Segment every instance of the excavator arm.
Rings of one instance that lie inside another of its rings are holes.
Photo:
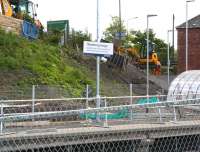
[[[9,0],[0,0],[0,4],[1,10],[3,15],[10,17],[13,15],[12,7],[11,6],[9,2],[7,1]]]

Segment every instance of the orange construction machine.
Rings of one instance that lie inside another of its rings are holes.
[[[138,48],[134,47],[125,47],[114,45],[114,49],[115,51],[113,57],[109,60],[112,62],[114,62],[114,64],[119,64],[121,68],[126,66],[122,64],[127,64],[129,60],[130,61],[129,63],[133,64],[142,69],[145,69],[148,61],[150,66],[149,66],[152,72],[152,74],[156,75],[160,75],[161,73],[161,64],[158,57],[157,53],[154,51],[154,47],[152,43],[150,43],[149,54],[149,58],[147,61],[146,53],[144,50],[144,49],[139,50]]]

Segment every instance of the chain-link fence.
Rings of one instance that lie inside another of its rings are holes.
[[[61,98],[63,97],[68,98],[73,96],[67,89],[61,86],[56,86],[38,85],[34,85],[32,86],[19,87],[15,86],[8,86],[0,87],[0,99],[5,99],[13,100],[20,99],[27,99],[36,98],[40,99],[51,98]]]
[[[132,90],[132,84],[126,88],[127,96],[107,96],[106,95],[99,98],[89,96],[89,87],[86,88],[86,97],[74,98],[70,98],[65,90],[54,87],[36,86],[31,87],[26,93],[20,90],[15,92],[16,97],[10,96],[4,92],[4,98],[1,99],[0,106],[1,117],[0,118],[0,151],[3,152],[145,152],[196,152],[200,151],[200,110],[199,99],[178,100],[166,101],[166,95],[140,96],[135,96]],[[97,101],[100,101],[100,107],[97,107]],[[20,95],[18,97],[18,91]]]
[[[87,93],[87,88],[88,90],[88,97],[92,97],[96,95],[96,88],[92,86],[87,85],[82,89],[82,93],[78,96],[73,95],[68,89],[62,86],[56,85],[52,86],[42,85],[35,85],[31,86],[20,87],[14,86],[0,86],[0,100],[3,99],[3,100],[7,99],[11,100],[22,99],[29,99],[34,97],[35,98],[39,99],[56,98],[63,98],[82,97],[86,97]],[[117,82],[113,85],[109,85],[109,82],[106,83],[101,85],[101,89],[100,92],[101,96],[122,96],[139,95],[146,95],[146,82],[144,82],[140,83],[140,80],[136,80],[138,81],[133,83],[135,84],[118,84]],[[163,90],[150,83],[150,87],[149,92],[151,95],[162,94],[163,94]],[[110,82],[113,83],[115,82]]]

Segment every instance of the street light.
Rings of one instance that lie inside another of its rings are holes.
[[[158,15],[155,14],[151,14],[147,15],[147,32],[146,30],[147,34],[147,64],[146,62],[147,66],[146,64],[147,70],[147,83],[146,87],[147,99],[147,103],[149,103],[149,19],[150,17],[154,17]]]
[[[97,56],[96,63],[96,96],[97,100],[96,101],[96,107],[99,108],[100,108],[100,56]],[[97,2],[97,21],[96,19],[97,23],[97,30],[96,28],[97,32],[97,40],[95,41],[100,42],[99,31],[99,24],[100,26],[99,21],[99,0],[95,1]],[[97,114],[97,121],[99,121],[100,117],[99,119],[99,114]]]
[[[185,41],[186,45],[186,55],[185,53],[186,57],[186,61],[185,59],[186,64],[185,62],[186,66],[186,72],[188,69],[188,3],[190,2],[194,2],[194,0],[187,0],[186,3],[186,43]]]
[[[168,45],[167,50],[167,59],[168,73],[168,82],[167,80],[168,84],[168,88],[169,87],[170,79],[169,80],[170,70],[169,72],[170,64],[170,58],[169,51],[170,47],[169,38],[169,33],[173,31],[174,30],[168,30],[167,33],[167,47]]]
[[[129,29],[128,22],[131,20],[139,18],[137,17],[133,17],[131,18],[130,18],[126,20],[127,22],[127,36],[128,38]]]

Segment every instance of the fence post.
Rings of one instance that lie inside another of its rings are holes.
[[[87,83],[86,90],[86,109],[90,108],[89,107],[88,99],[89,97],[89,85]],[[88,121],[88,114],[86,114],[86,121]]]
[[[164,95],[165,93],[164,89],[162,87],[161,95]],[[162,101],[164,101],[164,96],[162,96]]]
[[[163,93],[163,88],[161,92],[158,91],[157,94],[158,95],[157,98],[159,98],[159,102],[162,101],[163,103],[164,99],[163,101],[163,95],[162,97]],[[158,107],[158,111],[160,122],[160,123],[164,122],[162,120],[162,112],[160,107]],[[160,99],[161,99],[161,100],[160,101]]]
[[[160,123],[162,123],[162,115],[161,108],[158,108],[159,115],[160,119]]]
[[[104,124],[104,127],[108,127],[108,121],[107,118],[108,120],[107,115],[107,111],[106,111]],[[107,108],[107,102],[106,97],[104,100],[105,108]]]
[[[3,122],[3,118],[1,121],[0,130],[1,135],[3,132],[3,124],[4,126]],[[1,116],[2,118],[4,114],[3,109],[3,103],[1,103]]]
[[[32,88],[32,113],[36,112],[35,111],[35,85],[33,85]],[[31,120],[34,121],[34,119]]]
[[[132,84],[130,84],[130,104],[132,107],[133,101],[132,95],[133,97],[132,90]],[[130,119],[133,120],[133,110],[131,106],[130,113]]]
[[[176,109],[174,105],[173,107],[174,119],[175,123],[177,119],[176,116]]]

